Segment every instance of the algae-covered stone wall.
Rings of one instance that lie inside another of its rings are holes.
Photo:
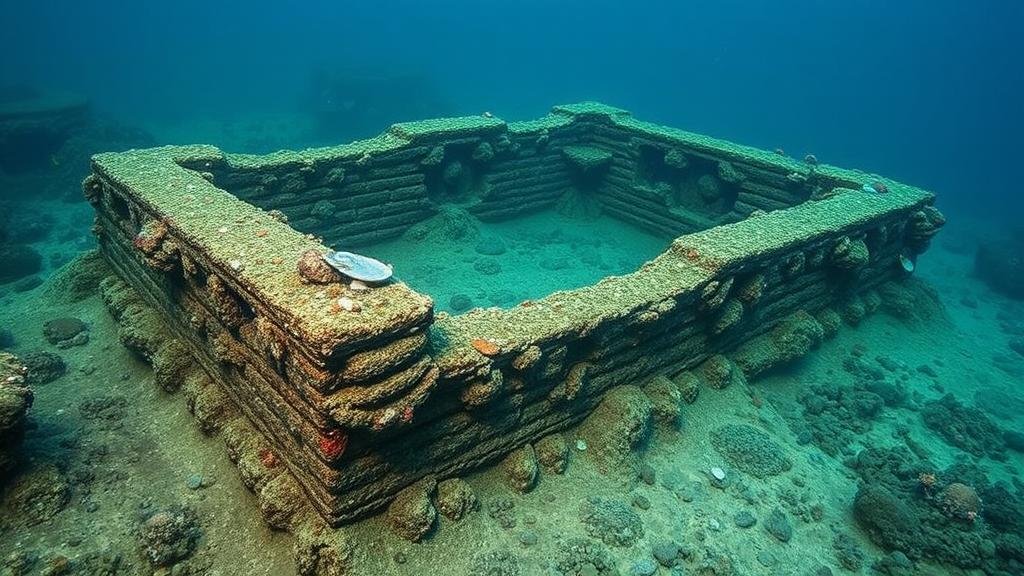
[[[257,157],[230,155],[210,147],[171,147],[96,156],[84,192],[97,209],[96,231],[104,255],[126,284],[153,308],[173,336],[162,345],[128,333],[123,339],[154,361],[165,389],[184,377],[182,368],[197,363],[224,402],[197,403],[206,420],[225,402],[249,420],[269,447],[268,461],[282,462],[315,509],[333,525],[381,508],[399,491],[426,476],[448,477],[503,457],[513,450],[583,419],[611,386],[663,376],[714,386],[763,371],[806,350],[833,328],[839,311],[851,318],[878,303],[873,287],[898,277],[943,223],[929,193],[892,181],[832,167],[808,165],[756,150],[635,121],[624,111],[590,103],[559,107],[538,122],[507,123],[491,116],[398,124],[379,137],[338,147]],[[434,318],[431,300],[400,283],[369,287],[334,274],[318,257],[326,248],[316,236],[356,244],[398,235],[442,206],[455,204],[483,219],[507,218],[538,209],[599,210],[666,235],[678,236],[669,250],[633,273],[516,306]],[[861,188],[877,181],[886,193]],[[112,310],[121,301],[110,288]]]
[[[822,167],[777,155],[752,154],[746,149],[696,135],[634,120],[627,111],[592,103],[555,107],[549,116],[535,121],[509,122],[486,116],[397,124],[380,137],[334,148],[258,156],[220,154],[183,164],[239,198],[285,217],[293,228],[345,246],[361,246],[397,237],[446,206],[456,206],[485,221],[506,219],[551,207],[569,214],[606,214],[669,238],[744,218],[755,211],[782,210],[848,182]]]

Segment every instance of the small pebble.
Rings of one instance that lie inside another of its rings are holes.
[[[523,530],[519,535],[519,540],[522,545],[527,546],[532,546],[538,543],[538,535],[534,531],[530,530]]]
[[[742,528],[750,528],[756,524],[756,518],[750,511],[739,511],[734,517],[734,522],[737,527]]]
[[[407,560],[407,558],[405,554],[401,552],[397,552],[394,556],[394,561],[398,564],[405,564]]]
[[[769,567],[773,566],[776,562],[775,557],[770,553],[766,551],[762,551],[757,554],[757,561],[765,567]]]
[[[677,556],[679,555],[679,546],[673,542],[665,542],[655,545],[652,551],[654,558],[663,566],[669,568],[675,564]]]
[[[587,443],[582,439],[577,439],[575,446],[578,451],[586,451],[587,449]]]
[[[711,467],[710,471],[712,478],[716,480],[721,481],[725,480],[726,475],[724,470],[720,467]]]
[[[633,499],[633,505],[637,508],[643,510],[648,510],[650,507],[650,501],[645,497],[641,495],[635,495]]]
[[[655,479],[656,473],[654,468],[648,464],[644,463],[640,469],[640,476],[642,481],[646,484],[652,486],[655,484]]]
[[[193,490],[197,490],[203,486],[203,476],[200,474],[190,474],[186,480],[186,484],[189,489]]]
[[[657,570],[657,565],[653,560],[648,558],[635,561],[632,565],[631,570],[631,576],[653,576]]]

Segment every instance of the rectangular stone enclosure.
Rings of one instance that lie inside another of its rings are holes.
[[[190,358],[262,435],[319,513],[334,526],[384,507],[399,490],[426,476],[449,477],[497,460],[517,448],[580,422],[613,386],[674,377],[689,397],[695,374],[709,383],[735,369],[749,377],[798,354],[836,327],[837,310],[871,307],[877,287],[906,275],[943,221],[928,192],[881,177],[791,158],[637,120],[622,110],[591,102],[557,107],[538,121],[506,122],[488,115],[396,124],[376,138],[335,147],[257,156],[229,154],[208,146],[176,146],[96,155],[83,190],[97,212],[95,229],[104,255],[118,275],[154,309]],[[342,250],[404,235],[409,228],[454,207],[482,221],[506,219],[545,209],[573,210],[582,206],[665,237],[668,249],[634,272],[504,309],[475,309],[460,315],[434,314],[432,299],[399,282],[369,288],[326,273],[318,256],[332,244]],[[167,378],[171,365],[156,365],[158,378]]]

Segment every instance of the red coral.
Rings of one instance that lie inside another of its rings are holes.
[[[334,459],[341,456],[346,451],[348,440],[348,436],[340,430],[333,430],[328,432],[319,438],[319,448],[324,457],[328,459]]]

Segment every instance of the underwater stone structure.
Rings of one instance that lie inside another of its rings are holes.
[[[97,155],[83,189],[97,211],[95,232],[111,268],[152,308],[173,337],[154,344],[130,329],[121,338],[152,358],[160,385],[173,390],[193,364],[201,367],[204,392],[191,395],[191,408],[206,425],[219,413],[243,413],[263,438],[259,461],[269,469],[282,462],[313,507],[333,526],[383,508],[401,490],[424,478],[446,479],[502,458],[513,450],[582,421],[613,386],[703,372],[709,386],[740,369],[749,377],[808,351],[842,314],[855,317],[878,300],[874,288],[906,275],[944,221],[928,192],[880,177],[790,158],[640,121],[625,111],[592,102],[555,107],[545,119],[509,123],[488,115],[397,124],[378,137],[336,147],[256,156],[227,154],[208,146],[177,146]],[[475,309],[460,315],[434,314],[432,299],[399,282],[367,287],[333,274],[317,257],[332,244],[348,249],[395,237],[446,210],[462,210],[481,220],[502,220],[545,209],[576,211],[594,209],[672,240],[667,250],[634,272],[504,309]],[[105,299],[127,328],[123,290],[107,282]],[[239,442],[227,441],[246,479],[259,464],[238,457]]]

